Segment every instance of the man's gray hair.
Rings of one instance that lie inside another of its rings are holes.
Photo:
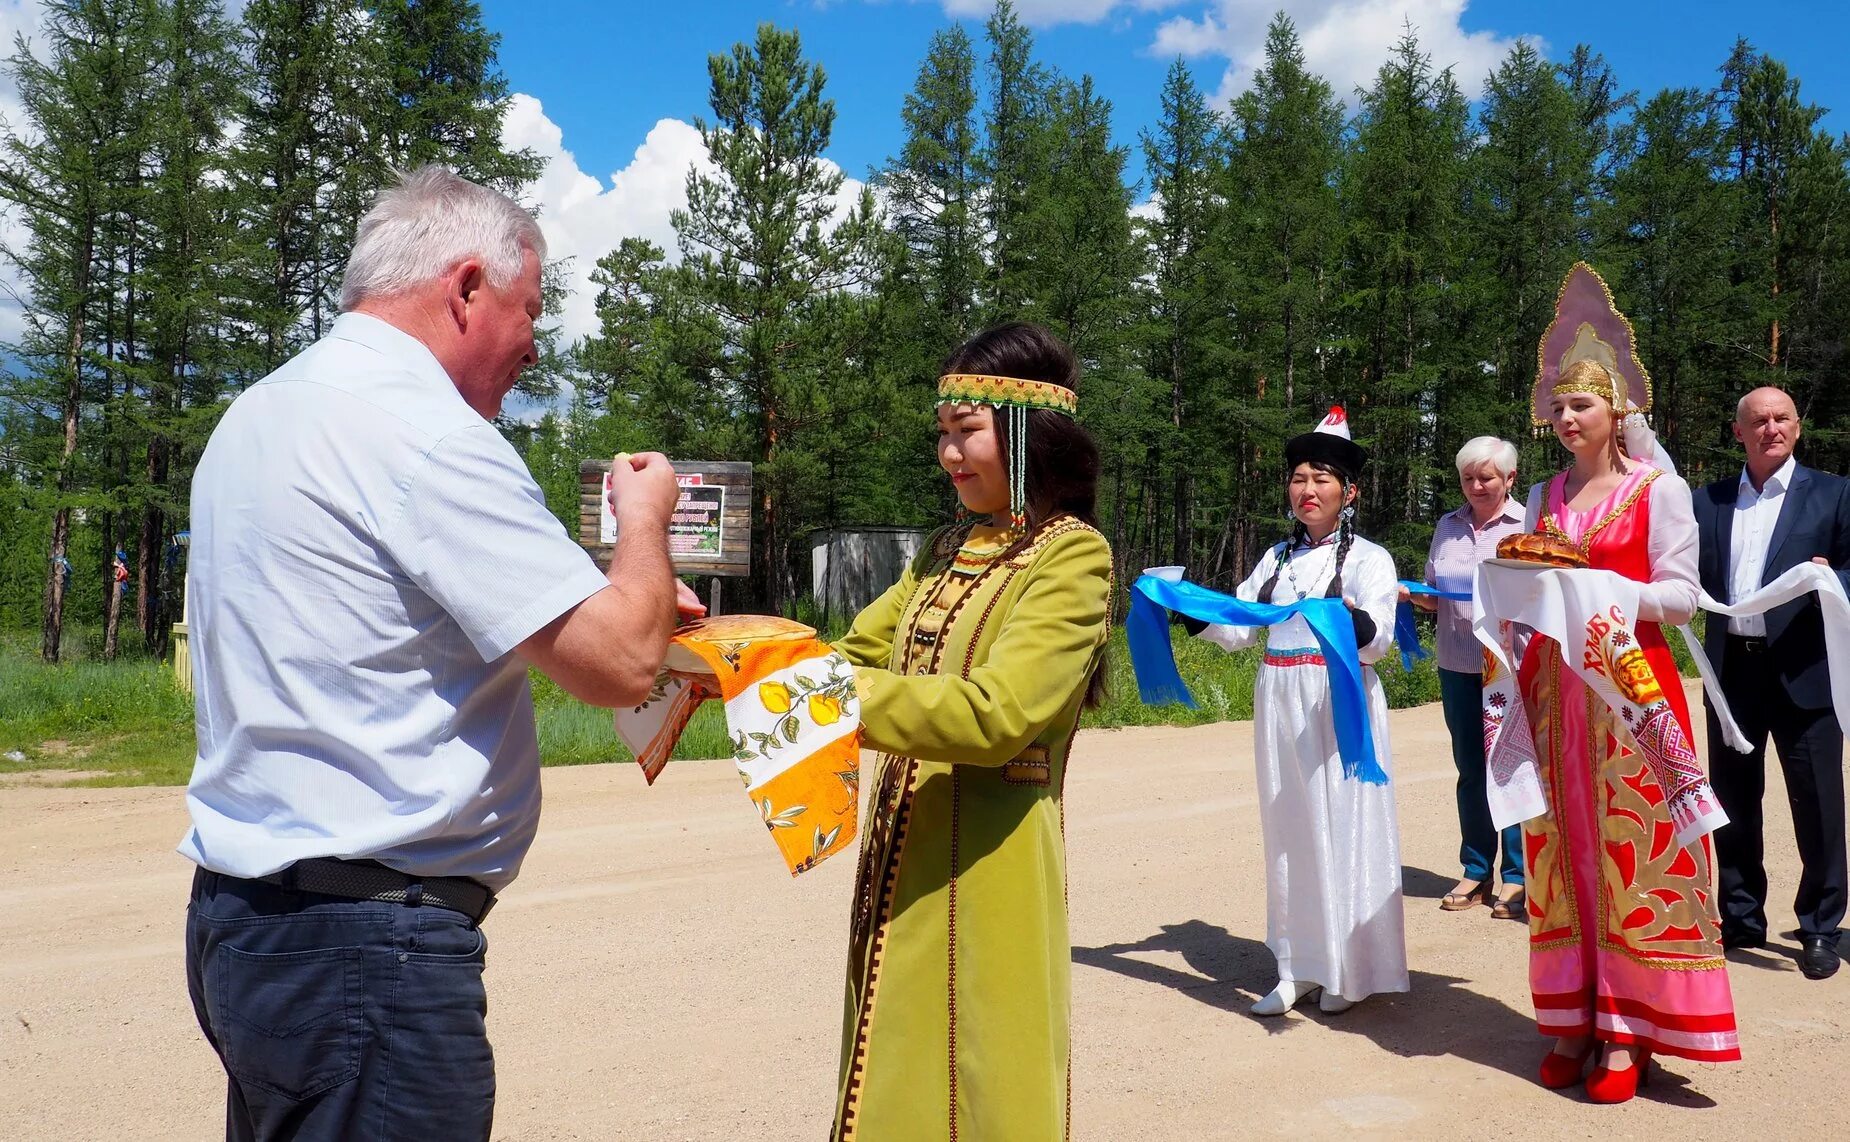
[[[481,258],[489,281],[499,288],[517,280],[523,268],[525,250],[532,250],[543,264],[547,246],[537,223],[519,204],[501,193],[469,181],[442,167],[427,164],[401,176],[397,184],[383,189],[359,224],[342,283],[340,309],[348,312],[367,299],[395,295],[446,273],[467,258]]]
[[[1486,463],[1493,464],[1497,472],[1506,477],[1517,470],[1519,457],[1516,447],[1508,441],[1494,436],[1480,436],[1468,440],[1458,452],[1455,461],[1458,473],[1462,476],[1467,472]]]

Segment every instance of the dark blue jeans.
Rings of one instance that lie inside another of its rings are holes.
[[[1462,840],[1460,854],[1464,880],[1487,881],[1497,856],[1499,834],[1493,824],[1488,805],[1486,767],[1482,727],[1482,674],[1439,670],[1442,704],[1458,775],[1456,797]],[[1523,884],[1524,874],[1521,825],[1513,825],[1501,830],[1502,856],[1500,876],[1504,884]]]
[[[187,971],[189,988],[200,1026],[228,1072],[227,1140],[443,1139],[447,1142],[489,1138],[494,1102],[494,1068],[485,1026],[484,933],[467,917],[440,907],[367,902],[303,892],[199,870],[187,914]]]

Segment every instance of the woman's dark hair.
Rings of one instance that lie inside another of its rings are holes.
[[[1026,510],[1031,531],[1058,514],[1070,514],[1095,527],[1099,453],[1091,435],[1071,418],[1053,410],[1033,409],[1027,417]],[[1080,366],[1070,348],[1044,327],[1022,321],[991,326],[960,345],[946,358],[941,374],[959,373],[1009,377],[1053,383],[1076,391]],[[1005,471],[1009,462],[1007,434],[998,415],[996,434]]]
[[[1069,514],[1095,528],[1099,451],[1090,434],[1072,418],[1054,410],[1032,409],[1027,414],[1025,488],[1026,510],[1030,534],[1054,516]],[[946,357],[940,372],[998,376],[1053,383],[1077,391],[1080,367],[1071,349],[1045,327],[1027,322],[1009,322],[986,328],[957,347]],[[1084,707],[1095,708],[1106,698],[1104,662],[1102,656],[1086,686]],[[1005,472],[1010,459],[1008,436],[998,412],[994,429]]]
[[[1279,547],[1272,573],[1259,592],[1259,601],[1272,603],[1279,578],[1290,559],[1291,554],[1298,546],[1309,543],[1309,533],[1301,521],[1297,520],[1294,512],[1292,532],[1283,545]],[[1344,565],[1353,543],[1354,531],[1349,513],[1346,506],[1339,516],[1337,549],[1335,555],[1334,573],[1325,593],[1325,597],[1340,598],[1343,592],[1342,575]],[[1336,476],[1341,483],[1345,499],[1350,488],[1358,486],[1349,477],[1334,465],[1326,462],[1306,460],[1301,464],[1321,473]]]

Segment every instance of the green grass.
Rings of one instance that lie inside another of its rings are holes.
[[[1086,728],[1109,728],[1150,725],[1195,725],[1223,721],[1251,720],[1254,683],[1264,652],[1258,647],[1230,653],[1200,639],[1182,637],[1178,630],[1172,640],[1178,669],[1198,704],[1194,711],[1180,705],[1150,707],[1140,701],[1123,630],[1114,631],[1107,659],[1107,696],[1103,705],[1084,714],[1081,725]],[[1391,709],[1438,701],[1438,673],[1431,657],[1415,664],[1413,672],[1401,671],[1397,651],[1376,665]]]
[[[192,699],[177,687],[167,663],[125,657],[112,664],[85,658],[50,668],[38,661],[32,640],[18,635],[0,637],[0,773],[34,769],[87,774],[74,782],[91,785],[183,784],[190,775],[194,752]],[[1198,639],[1176,638],[1177,664],[1199,707],[1145,707],[1139,699],[1122,631],[1115,632],[1108,656],[1108,696],[1104,705],[1084,715],[1084,727],[1196,724],[1251,718],[1253,682],[1262,656],[1257,648],[1230,654]],[[533,673],[533,689],[542,761],[548,766],[634,760],[614,734],[610,712],[579,703],[544,676]],[[1378,668],[1392,708],[1437,701],[1437,675],[1430,658],[1408,673],[1401,671],[1395,655]],[[678,759],[711,759],[731,756],[720,706],[709,703],[698,712],[673,754]],[[74,646],[100,645],[100,641],[78,638]]]
[[[112,663],[81,657],[83,647],[101,640],[71,639],[80,657],[51,667],[38,660],[35,641],[21,635],[0,636],[0,774],[31,770],[69,773],[72,785],[179,785],[188,781],[195,756],[192,698],[176,684],[169,663],[125,656]],[[543,765],[567,765],[634,760],[614,733],[611,713],[579,702],[537,671],[532,676],[537,726]],[[698,712],[672,755],[678,759],[729,758],[731,750],[720,707],[710,703]]]
[[[534,670],[531,675],[542,764],[551,766],[634,760],[634,756],[615,735],[612,711],[586,705],[569,695],[548,678]],[[697,711],[671,755],[674,759],[693,760],[727,758],[733,753],[720,705],[708,702]]]
[[[183,784],[190,773],[194,754],[192,700],[177,686],[167,663],[126,657],[111,663],[81,658],[49,667],[38,660],[31,646],[12,638],[0,644],[0,760],[0,772],[33,769],[89,773],[82,783],[102,785]]]

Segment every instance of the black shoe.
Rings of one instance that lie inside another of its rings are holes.
[[[1727,950],[1764,948],[1766,943],[1765,933],[1750,931],[1736,931],[1724,930],[1721,941],[1723,948]]]
[[[1833,933],[1828,935],[1801,934],[1802,951],[1798,959],[1800,969],[1806,978],[1816,980],[1828,978],[1836,973],[1840,964],[1840,958],[1836,949],[1837,935]]]

